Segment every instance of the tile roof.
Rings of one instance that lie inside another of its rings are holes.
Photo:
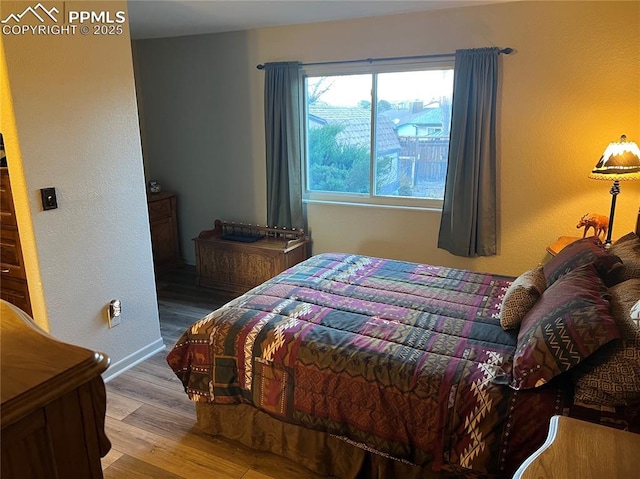
[[[309,105],[309,115],[312,120],[320,124],[340,124],[345,128],[336,136],[339,140],[352,145],[364,145],[369,146],[371,135],[370,121],[371,115],[370,110],[356,107],[329,107],[325,106]],[[386,116],[378,115],[377,132],[377,136],[378,154],[384,154],[401,148],[393,122]]]
[[[396,126],[401,126],[407,124],[441,126],[443,122],[442,111],[440,108],[426,108],[421,111],[414,113],[407,109],[403,110],[388,110],[382,113],[382,115],[388,118],[393,122],[398,119]]]

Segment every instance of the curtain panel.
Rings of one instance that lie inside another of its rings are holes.
[[[438,247],[457,255],[466,257],[495,255],[497,250],[496,175],[496,112],[499,65],[499,48],[482,48],[456,51],[452,108],[452,119],[448,166],[446,178],[443,208],[438,241]]]
[[[305,228],[303,215],[301,165],[302,159],[301,134],[302,125],[300,116],[302,96],[302,88],[299,73],[299,62],[265,63],[265,85],[264,96],[267,185],[267,225],[285,228]]]

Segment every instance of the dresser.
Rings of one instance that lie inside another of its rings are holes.
[[[638,477],[638,455],[640,451],[640,434],[633,433],[564,416],[553,416],[550,421],[549,433],[546,441],[516,472],[512,479],[578,479],[627,478]]]
[[[196,257],[197,285],[219,289],[236,293],[243,293],[309,257],[309,240],[302,230],[290,230],[224,222],[216,219],[213,230],[205,230],[195,239]]]
[[[32,315],[28,288],[18,228],[16,219],[9,175],[7,167],[0,167],[0,264],[1,268],[0,287],[0,297]]]
[[[105,387],[100,375],[108,366],[109,358],[103,354],[60,342],[39,329],[26,314],[5,301],[0,301],[0,336],[3,342],[0,351],[1,378],[0,388],[1,456],[1,478],[7,479],[103,478],[100,459],[108,452],[111,446],[104,430],[106,405]]]
[[[177,201],[175,193],[167,192],[151,193],[147,195],[153,257],[155,272],[157,274],[163,273],[183,265],[180,254],[179,245],[177,221]]]

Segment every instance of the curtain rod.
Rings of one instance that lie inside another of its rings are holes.
[[[358,63],[366,62],[371,63],[379,61],[399,60],[428,59],[450,57],[455,56],[455,53],[451,53],[447,54],[436,54],[426,55],[406,56],[394,57],[372,58],[351,60],[339,61],[315,62],[313,63],[301,63],[300,66],[330,65]],[[507,47],[498,51],[501,54],[510,54],[514,51],[511,47]],[[259,64],[255,67],[261,71],[265,68],[264,64]]]

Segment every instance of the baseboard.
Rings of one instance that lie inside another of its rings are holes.
[[[109,366],[109,368],[101,375],[105,383],[106,383],[150,357],[166,348],[162,339],[161,338],[121,360]]]

